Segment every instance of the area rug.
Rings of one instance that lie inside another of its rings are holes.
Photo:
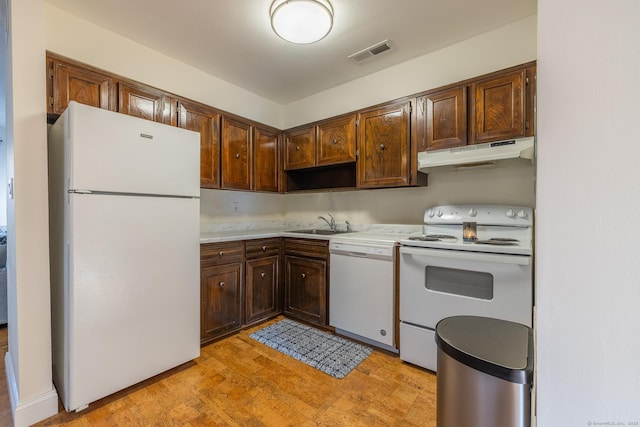
[[[343,378],[371,354],[372,349],[289,319],[285,319],[250,334],[249,337],[336,378]]]

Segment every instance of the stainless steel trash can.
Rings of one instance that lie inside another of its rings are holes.
[[[435,339],[438,347],[437,354],[437,427],[529,427],[531,420],[531,391],[533,372],[533,336],[531,328],[514,322],[475,316],[454,316],[442,320],[436,325]]]

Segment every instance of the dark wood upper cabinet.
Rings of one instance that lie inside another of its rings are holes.
[[[470,143],[474,144],[512,138],[525,137],[525,132],[526,69],[521,69],[516,71],[477,81],[472,84],[472,106]]]
[[[317,125],[317,166],[331,165],[356,161],[356,115],[352,115],[336,119],[325,121]]]
[[[201,187],[213,189],[220,188],[220,141],[219,137],[220,115],[217,111],[209,107],[194,103],[183,101],[178,102],[178,126],[193,131],[200,132],[200,165]]]
[[[221,169],[222,173],[221,188],[226,189],[252,190],[252,148],[251,139],[252,127],[250,124],[223,116],[222,121],[221,155],[222,163]]]
[[[418,151],[435,150],[467,145],[467,86],[465,85],[428,94],[418,98],[417,103],[418,108],[417,115],[417,137]]]
[[[315,126],[296,130],[285,133],[285,148],[284,169],[289,170],[313,167],[316,163],[316,139]]]
[[[359,169],[359,178],[358,187],[363,188],[389,187],[409,185],[411,172],[410,163],[410,102],[403,102],[388,105],[381,108],[367,111],[360,113],[360,121],[358,133],[359,149],[358,165]]]
[[[278,147],[279,137],[279,133],[275,131],[271,131],[258,127],[254,127],[254,190],[259,191],[278,192],[279,172],[278,174],[279,164],[279,151]]]
[[[161,123],[163,123],[175,126],[177,122],[176,107],[176,103],[162,91],[154,88],[132,82],[120,81],[118,84],[118,112],[129,115]]]
[[[103,74],[88,68],[84,68],[61,60],[51,58],[47,61],[50,92],[47,104],[47,112],[53,114],[61,114],[67,107],[70,101],[76,101],[80,103],[104,109],[115,110],[114,80],[111,76]]]

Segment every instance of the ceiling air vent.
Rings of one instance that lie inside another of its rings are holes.
[[[356,62],[360,62],[366,59],[374,56],[391,49],[388,39],[387,39],[350,55],[348,57]]]

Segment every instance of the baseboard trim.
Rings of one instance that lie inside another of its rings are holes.
[[[8,351],[5,356],[5,369],[10,400],[12,414],[15,427],[27,427],[52,416],[58,413],[58,395],[52,384],[51,389],[46,392],[22,401],[19,401],[18,391],[16,378],[11,359],[11,355]]]

